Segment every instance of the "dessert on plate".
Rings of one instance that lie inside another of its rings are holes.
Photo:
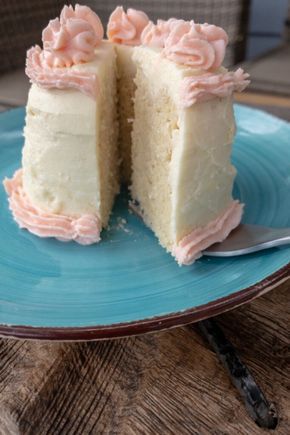
[[[42,34],[43,48],[36,46],[28,50],[26,71],[32,82],[27,105],[22,167],[11,180],[4,180],[13,216],[20,226],[40,236],[48,236],[87,244],[99,242],[101,229],[107,226],[110,213],[121,180],[129,185],[133,202],[144,221],[154,232],[162,246],[175,257],[179,264],[191,264],[208,246],[225,238],[240,223],[243,205],[232,199],[232,187],[236,171],[230,161],[231,149],[235,131],[232,96],[234,91],[241,91],[248,85],[248,76],[240,69],[232,73],[222,66],[228,39],[224,30],[216,26],[175,19],[152,23],[144,12],[118,7],[111,14],[107,28],[108,41],[103,39],[103,27],[97,15],[89,7],[76,5],[75,9],[65,5],[59,19],[52,20]]]

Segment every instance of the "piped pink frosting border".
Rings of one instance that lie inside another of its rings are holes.
[[[53,88],[61,89],[70,88],[76,89],[88,96],[95,99],[99,91],[99,83],[97,75],[92,73],[87,73],[71,68],[53,68],[48,66],[43,62],[42,55],[42,51],[39,46],[35,46],[27,51],[26,67],[25,72],[32,82],[46,89]]]
[[[210,222],[204,227],[197,228],[195,229],[181,240],[174,248],[172,253],[179,265],[190,265],[201,256],[203,251],[208,247],[215,243],[223,241],[233,229],[237,227],[240,223],[243,211],[243,205],[237,201],[233,201],[227,209],[214,220]]]
[[[74,241],[83,245],[89,245],[100,241],[101,224],[98,216],[91,214],[86,214],[76,218],[64,215],[55,214],[46,212],[33,205],[27,196],[23,188],[22,179],[22,170],[18,169],[15,173],[12,179],[5,179],[3,183],[9,198],[9,206],[15,220],[18,224],[20,228],[23,228],[40,237],[54,237],[62,241]]]
[[[242,92],[247,87],[250,82],[249,78],[249,74],[244,72],[240,67],[235,72],[213,73],[208,73],[198,76],[190,76],[183,79],[180,88],[180,100],[182,108],[187,108],[199,101],[206,101],[218,97],[223,98],[235,92]]]

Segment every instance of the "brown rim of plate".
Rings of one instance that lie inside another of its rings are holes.
[[[266,293],[278,285],[290,278],[290,262],[283,267],[256,284],[225,297],[216,300],[206,304],[180,312],[172,313],[168,315],[154,317],[142,320],[101,326],[83,327],[34,327],[17,325],[13,326],[9,325],[0,325],[0,336],[14,338],[56,341],[86,341],[118,338],[163,330],[196,322],[215,316],[251,301],[256,298]]]

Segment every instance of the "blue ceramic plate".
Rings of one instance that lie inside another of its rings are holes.
[[[126,193],[120,195],[114,210],[109,229],[102,234],[102,243],[85,248],[75,243],[64,243],[51,239],[40,239],[17,227],[9,212],[5,193],[1,182],[0,196],[0,334],[10,336],[52,339],[90,339],[114,337],[151,331],[194,321],[217,314],[246,302],[265,292],[289,276],[290,247],[274,249],[246,256],[226,259],[205,257],[189,267],[178,267],[173,258],[160,247],[151,231],[135,215],[128,213]],[[263,112],[244,107],[238,105],[236,112],[238,131],[234,147],[233,159],[238,171],[233,195],[246,204],[243,222],[281,227],[290,225],[290,125]],[[18,109],[0,115],[0,180],[11,175],[19,167],[23,140],[24,109]]]

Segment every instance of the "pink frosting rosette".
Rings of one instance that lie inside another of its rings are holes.
[[[94,48],[101,42],[104,33],[102,24],[99,18],[91,9],[86,6],[75,5],[75,11],[72,6],[64,6],[59,19],[51,20],[46,28],[42,31],[43,51],[43,58],[46,64],[50,67],[69,67],[72,65],[90,61],[94,56]]]
[[[166,21],[161,19],[157,20],[157,24],[154,24],[151,20],[144,29],[141,35],[141,41],[142,45],[158,48],[164,48],[166,38],[168,37],[170,32],[173,28],[176,23],[181,23],[185,21],[179,20],[174,18],[170,18],[170,19]]]
[[[123,8],[124,7],[118,6],[112,13],[110,16],[107,28],[107,35],[109,40],[115,43],[134,46],[136,45],[140,45],[141,41],[141,34],[143,30],[149,22],[149,18],[144,12],[129,8],[126,13]]]
[[[50,21],[48,25],[43,31],[42,35],[43,45],[43,50],[38,46],[34,46],[27,52],[26,69],[26,73],[33,83],[45,88],[74,88],[79,90],[90,97],[95,98],[98,90],[98,81],[95,74],[83,72],[80,70],[71,68],[73,66],[91,61],[95,55],[95,48],[99,45],[102,40],[104,33],[103,27],[99,18],[89,7],[85,6],[76,5],[74,10],[72,6],[65,6],[61,12],[60,17]]]
[[[174,24],[173,27],[165,41],[165,45],[162,54],[167,58],[173,61],[187,66],[205,71],[214,70],[221,66],[225,53],[226,46],[228,42],[228,38],[226,32],[219,27],[213,25],[203,24],[195,24],[192,20],[191,22],[179,21]]]

